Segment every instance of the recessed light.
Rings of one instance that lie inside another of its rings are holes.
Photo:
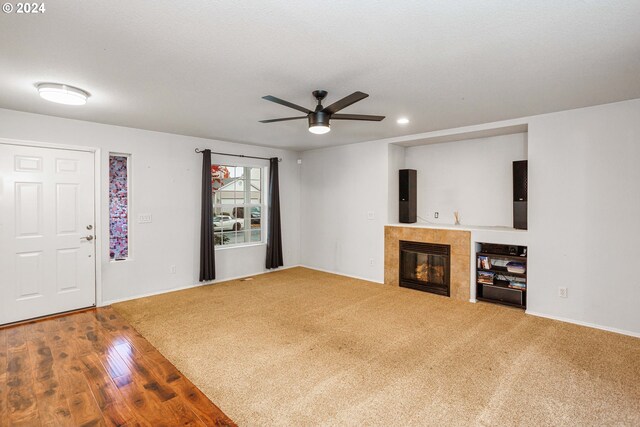
[[[89,93],[81,89],[69,85],[54,83],[38,83],[36,87],[41,97],[46,100],[57,103],[68,105],[82,105],[86,104]]]
[[[397,119],[397,123],[400,124],[407,124],[409,123],[409,119],[405,117],[404,117]]]

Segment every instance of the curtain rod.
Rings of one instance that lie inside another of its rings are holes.
[[[212,150],[211,154],[215,154],[219,155],[230,156],[245,158],[259,159],[264,160],[270,160],[270,158],[251,156],[245,155],[233,154],[218,152],[213,152]],[[205,150],[202,150],[196,147],[195,152],[197,153],[201,153]],[[278,162],[282,162],[282,158],[278,158]]]

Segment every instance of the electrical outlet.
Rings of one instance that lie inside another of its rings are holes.
[[[171,265],[169,268],[170,275],[171,274],[176,274],[176,265]]]
[[[375,265],[375,261],[372,257],[369,261],[370,266],[374,266]]]
[[[568,296],[568,291],[567,287],[559,287],[558,290],[558,296],[562,298],[567,298]]]
[[[439,212],[434,212],[434,218],[437,219],[439,218]]]
[[[368,211],[367,214],[367,219],[370,220],[374,220],[375,218],[375,212],[373,211]]]

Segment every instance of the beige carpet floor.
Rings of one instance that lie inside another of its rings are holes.
[[[113,306],[229,416],[241,425],[387,425],[488,426],[523,425],[539,426],[568,425],[583,426],[640,425],[640,339],[526,315],[522,311],[485,303],[471,304],[421,292],[387,286],[301,268],[295,268],[254,277],[252,281],[233,281],[120,303]]]

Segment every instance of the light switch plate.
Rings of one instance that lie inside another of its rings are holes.
[[[138,218],[138,223],[152,223],[152,215],[150,214],[140,214]]]

